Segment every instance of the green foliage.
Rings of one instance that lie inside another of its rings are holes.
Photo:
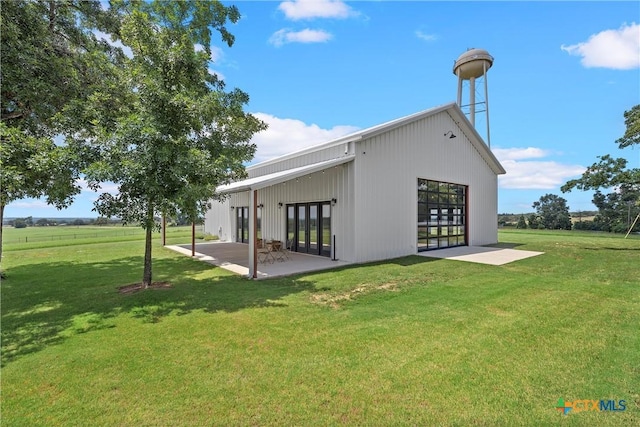
[[[27,226],[27,224],[25,220],[23,219],[17,219],[13,221],[13,226],[14,228],[19,229],[26,228]]]
[[[225,91],[224,83],[209,72],[211,34],[216,30],[230,47],[235,40],[226,28],[227,22],[236,23],[240,15],[234,6],[227,7],[216,1],[191,1],[176,2],[156,1],[152,2],[118,1],[111,4],[122,21],[117,38],[132,51],[133,57],[122,62],[120,84],[129,100],[117,115],[106,120],[96,117],[91,120],[98,136],[92,146],[82,145],[86,152],[98,152],[85,172],[90,187],[97,189],[101,181],[111,181],[118,185],[118,194],[102,193],[96,203],[96,210],[103,216],[118,216],[126,223],[138,223],[148,230],[158,229],[155,216],[162,214],[170,217],[185,216],[193,221],[204,214],[217,186],[245,176],[244,164],[253,158],[255,147],[250,141],[252,136],[267,126],[242,110],[250,97],[238,89]],[[143,283],[149,284],[151,275],[151,237],[148,233]],[[99,105],[86,111],[100,111]]]
[[[535,214],[531,214],[530,213],[527,219],[528,221],[528,227],[531,229],[535,229],[542,228],[541,226],[539,217]]]
[[[12,201],[27,197],[37,198],[46,195],[47,202],[54,205],[60,209],[69,205],[76,194],[80,193],[80,188],[77,180],[79,175],[74,156],[66,147],[56,146],[50,138],[33,136],[16,127],[10,127],[0,121],[0,258],[2,254],[2,228],[5,206]]]
[[[78,133],[86,127],[77,108],[110,81],[113,74],[108,66],[122,56],[120,51],[98,40],[92,30],[117,31],[117,22],[109,11],[103,10],[99,1],[72,0],[63,1],[16,0],[3,2],[1,7],[2,65],[0,69],[1,92],[0,115],[0,182],[0,224],[2,223],[5,205],[14,200],[26,197],[46,197],[47,202],[61,208],[68,206],[80,189],[77,183],[82,158],[68,146],[57,147],[51,139],[54,135]],[[2,229],[0,225],[0,256],[1,252]]]
[[[539,228],[554,230],[558,229],[571,230],[571,219],[566,199],[552,194],[546,194],[537,201],[533,203],[532,207],[536,209],[537,215],[539,219]]]
[[[61,209],[68,206],[72,201],[73,196],[80,192],[80,188],[77,182],[79,175],[78,171],[74,166],[75,156],[65,147],[56,146],[51,139],[44,137],[37,137],[29,135],[24,131],[14,127],[8,127],[4,122],[0,122],[0,183],[0,205],[4,206],[14,200],[29,197],[37,198],[46,195],[47,202]]]
[[[621,149],[627,147],[640,144],[640,105],[636,105],[630,110],[624,112],[624,116],[625,120],[626,130],[624,135],[616,141]]]
[[[640,211],[640,168],[629,169],[626,167],[628,162],[623,158],[613,158],[609,155],[597,157],[601,160],[588,167],[580,178],[569,181],[560,188],[565,193],[575,188],[582,190],[595,190],[592,202],[598,207],[598,214],[594,220],[602,231],[625,232],[630,226],[633,219]],[[603,193],[604,188],[615,190],[608,193]],[[636,230],[640,230],[639,225]]]
[[[522,214],[519,218],[517,223],[516,226],[517,229],[526,229],[527,227],[527,225],[524,214],[523,216]]]
[[[118,51],[107,44],[98,40],[92,30],[115,31],[117,22],[109,11],[103,10],[99,1],[73,0],[60,1],[28,0],[4,1],[1,8],[2,60],[1,75],[2,87],[1,114],[2,122],[11,127],[19,128],[30,134],[52,136],[63,130],[59,127],[57,121],[71,102],[79,100],[83,101],[110,77],[97,64],[118,57]]]
[[[614,158],[607,154],[603,156],[596,156],[600,160],[588,167],[580,178],[569,181],[561,187],[561,192],[568,192],[575,188],[581,190],[597,190],[601,188],[608,188],[619,187],[624,190],[629,191],[637,191],[640,185],[640,169],[626,169],[628,161],[623,158]]]
[[[608,154],[603,156],[598,156],[599,161],[590,166],[579,179],[571,180],[561,187],[561,192],[568,192],[574,189],[585,190],[596,190],[592,202],[598,207],[599,212],[594,221],[601,230],[617,232],[624,232],[628,230],[634,218],[640,211],[640,168],[627,168],[627,160],[623,158],[614,158]],[[630,110],[624,113],[626,128],[624,136],[616,141],[620,149],[640,143],[640,105],[636,105]],[[633,230],[640,231],[640,224],[636,224]],[[612,190],[606,194],[602,190]]]

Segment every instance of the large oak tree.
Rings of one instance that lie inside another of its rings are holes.
[[[45,197],[47,202],[61,208],[68,206],[80,189],[78,182],[81,160],[68,146],[54,144],[53,136],[73,132],[83,126],[77,115],[78,106],[97,92],[104,92],[113,74],[113,67],[123,53],[97,37],[95,31],[117,32],[118,21],[111,12],[102,8],[99,1],[71,0],[62,1],[44,0],[14,0],[3,2],[0,8],[2,48],[0,73],[1,87],[0,120],[0,258],[2,253],[2,226],[5,206],[12,201],[26,197]]]
[[[564,192],[568,192],[574,189],[585,190],[595,190],[593,202],[598,208],[599,212],[594,220],[603,230],[621,232],[628,229],[633,218],[640,210],[640,168],[627,168],[628,162],[625,158],[614,158],[609,154],[598,157],[598,161],[587,168],[580,178],[569,181],[560,188]],[[630,110],[624,113],[626,129],[625,134],[616,141],[621,149],[640,144],[640,105],[636,105]],[[640,229],[639,223],[636,229]]]

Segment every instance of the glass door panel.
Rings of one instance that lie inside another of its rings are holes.
[[[307,252],[307,235],[306,230],[307,226],[306,215],[306,205],[297,205],[297,244],[296,244],[298,252]]]
[[[309,253],[317,254],[319,253],[318,216],[318,205],[312,203],[309,207],[309,216],[308,220],[309,222],[308,245],[308,249]]]
[[[243,219],[242,222],[242,242],[244,243],[248,243],[249,241],[249,208],[247,207],[243,207],[242,210]]]
[[[236,210],[236,242],[248,243],[249,239],[249,207],[237,207]]]
[[[321,244],[322,246],[321,255],[327,256],[331,256],[331,247],[332,243],[331,234],[331,207],[329,203],[323,203],[322,206],[321,238]]]
[[[293,245],[295,238],[296,227],[295,214],[295,207],[292,205],[287,205],[287,241]]]

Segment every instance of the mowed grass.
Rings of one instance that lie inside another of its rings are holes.
[[[3,249],[12,250],[34,249],[75,245],[83,245],[97,243],[108,243],[130,241],[138,241],[145,238],[145,232],[141,227],[135,226],[69,226],[37,226],[18,229],[6,226],[3,230]],[[166,234],[167,244],[172,244],[176,242],[184,243],[191,240],[191,226],[181,226],[179,227],[168,227]],[[196,226],[196,237],[202,237],[201,226]],[[160,233],[155,231],[154,235],[159,239]]]
[[[141,280],[143,242],[137,241],[6,251],[3,263],[9,278],[2,282],[2,424],[7,426],[96,425],[154,426],[183,425],[558,425],[639,425],[640,416],[640,239],[602,234],[511,231],[500,233],[501,244],[546,254],[502,266],[492,266],[414,256],[318,273],[254,282],[155,246],[154,280],[170,281],[174,288],[121,295],[116,287]],[[626,400],[626,412],[575,412],[563,417],[554,407],[559,399]]]

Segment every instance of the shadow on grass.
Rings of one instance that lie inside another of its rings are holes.
[[[500,242],[495,244],[485,245],[485,247],[501,248],[506,249],[510,249],[518,247],[523,245],[522,243],[504,242]]]
[[[611,247],[583,247],[582,249],[586,250],[595,251],[609,250],[616,251],[640,251],[640,247],[636,248],[631,248]]]
[[[155,323],[170,315],[184,315],[197,310],[211,313],[218,312],[232,312],[248,308],[285,306],[280,300],[287,295],[300,292],[310,288],[312,284],[288,280],[250,281],[242,277],[231,275],[215,267],[185,258],[154,259],[154,281],[168,281],[174,286],[169,289],[152,289],[131,294],[120,294],[117,287],[141,281],[143,257],[130,257],[100,263],[54,262],[12,267],[8,279],[2,281],[2,366],[24,355],[41,350],[76,334],[114,327],[113,317],[124,314],[128,314],[145,322]]]

